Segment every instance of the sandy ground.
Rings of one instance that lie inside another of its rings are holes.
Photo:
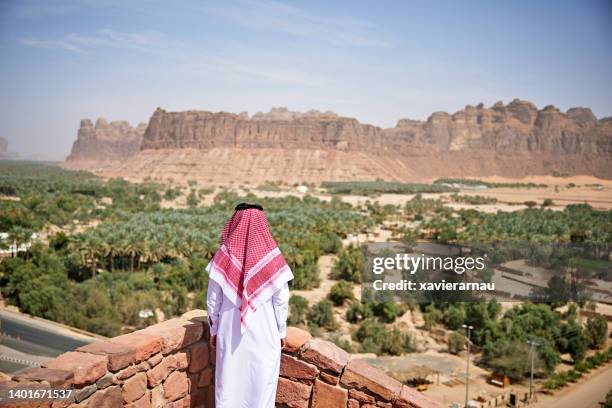
[[[421,353],[413,353],[402,356],[392,357],[380,357],[372,359],[367,359],[367,361],[393,375],[400,376],[402,372],[409,372],[414,369],[421,370],[423,366],[432,372],[427,378],[431,383],[424,394],[448,406],[453,402],[457,402],[461,407],[465,398],[465,391],[466,357],[465,352],[458,355],[453,355],[432,350]],[[475,399],[481,397],[487,400],[499,395],[514,392],[521,394],[529,390],[527,385],[513,385],[504,389],[488,384],[489,372],[473,364],[475,356],[471,355],[469,374],[469,399]]]

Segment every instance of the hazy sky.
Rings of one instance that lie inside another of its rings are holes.
[[[0,135],[9,140],[10,149],[25,155],[42,155],[59,160],[68,154],[81,118],[125,119],[134,124],[147,120],[157,106],[170,110],[202,109],[216,111],[266,111],[275,106],[286,106],[292,110],[325,109],[388,128],[401,118],[424,119],[435,110],[454,112],[467,104],[508,102],[516,97],[532,101],[541,107],[551,103],[564,110],[573,106],[590,106],[598,117],[612,115],[612,2],[608,1],[316,1],[289,2],[271,1],[133,1],[129,0],[35,1],[0,0]]]

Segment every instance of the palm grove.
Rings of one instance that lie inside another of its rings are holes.
[[[564,316],[556,310],[560,302],[520,303],[504,313],[495,301],[483,302],[395,299],[365,291],[361,299],[354,299],[352,286],[363,281],[363,249],[355,246],[342,247],[342,239],[351,234],[370,231],[389,219],[397,239],[410,244],[418,239],[441,242],[502,242],[498,261],[522,257],[537,265],[573,266],[581,276],[612,280],[605,263],[609,261],[609,250],[596,245],[578,257],[574,254],[545,252],[522,247],[514,242],[608,244],[612,237],[612,211],[596,211],[587,205],[569,206],[561,212],[538,207],[511,213],[486,214],[472,210],[453,211],[438,199],[424,199],[418,194],[403,206],[380,205],[374,200],[356,208],[335,198],[328,202],[311,196],[256,199],[264,205],[271,229],[294,272],[293,290],[318,287],[317,259],[323,254],[338,255],[332,278],[337,280],[326,299],[313,305],[299,295],[291,298],[290,323],[329,337],[348,350],[394,355],[412,351],[411,336],[392,325],[408,308],[420,308],[425,315],[426,330],[441,324],[449,330],[449,352],[459,352],[466,342],[459,330],[462,324],[474,325],[473,342],[483,350],[481,363],[518,380],[528,372],[524,357],[527,339],[538,341],[537,366],[541,375],[552,375],[562,353],[570,353],[577,374],[611,357],[609,351],[587,357],[587,350],[604,347],[608,324],[596,317],[581,322],[574,302]],[[207,277],[203,269],[218,246],[218,234],[237,201],[257,198],[219,191],[210,206],[199,206],[200,198],[212,192],[193,183],[180,187],[153,182],[131,183],[118,179],[105,181],[87,172],[67,171],[51,165],[0,163],[0,232],[8,233],[1,245],[28,243],[34,231],[43,237],[17,256],[4,258],[0,264],[0,285],[2,296],[21,311],[108,336],[112,336],[153,323],[154,317],[141,318],[138,312],[144,309],[159,310],[168,318],[192,308],[204,308]],[[351,342],[334,336],[334,307],[347,305],[346,320],[354,326]],[[384,182],[370,182],[364,187],[384,190],[395,189],[417,193],[430,191],[426,185],[386,186]],[[186,208],[166,208],[161,204],[185,197]],[[455,191],[432,184],[431,192]],[[579,307],[589,307],[587,300],[575,299]],[[552,376],[550,382],[562,383],[565,379]]]

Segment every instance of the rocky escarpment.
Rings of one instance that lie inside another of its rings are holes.
[[[142,123],[136,127],[132,127],[127,121],[113,121],[109,123],[104,118],[99,118],[94,125],[91,120],[87,119],[81,120],[77,138],[72,147],[71,153],[67,159],[67,163],[82,161],[104,162],[107,161],[120,161],[139,152],[143,135],[146,128],[146,124]]]
[[[246,113],[237,114],[224,112],[215,113],[204,111],[168,112],[158,108],[151,118],[143,139],[142,150],[182,148],[207,149],[218,147],[247,148],[318,149],[358,150],[366,148],[366,144],[380,135],[380,129],[371,125],[365,125],[352,118],[339,117],[335,114],[312,111],[305,114],[290,112],[285,109],[274,109],[268,114],[258,113],[250,119]]]
[[[425,121],[401,119],[394,128],[386,129],[359,123],[356,119],[339,116],[330,112],[323,113],[312,111],[302,114],[291,112],[283,108],[277,108],[266,114],[259,113],[250,118],[246,113],[236,114],[223,112],[215,113],[205,111],[167,112],[158,108],[153,114],[143,140],[142,149],[183,148],[208,149],[218,147],[251,148],[332,149],[352,151],[406,154],[416,150],[422,152],[448,152],[486,150],[505,153],[528,152],[559,154],[582,154],[609,155],[612,151],[612,130],[606,122],[599,122],[589,108],[573,108],[564,113],[551,105],[539,110],[530,102],[515,100],[506,105],[500,102],[487,109],[483,105],[469,106],[453,115],[443,112],[435,112]]]
[[[516,178],[533,175],[580,174],[612,179],[612,120],[608,118],[598,120],[588,108],[571,108],[565,113],[551,105],[540,109],[531,103],[517,99],[507,104],[499,102],[490,107],[469,106],[455,113],[435,112],[425,121],[400,119],[395,127],[384,129],[330,112],[309,111],[305,113],[292,112],[284,108],[276,108],[267,113],[256,114],[200,111],[168,112],[159,108],[153,113],[142,139],[139,152],[127,159],[99,169],[103,175],[135,178],[186,178],[216,183],[239,182],[255,183],[277,180],[289,182],[318,182],[328,180],[369,180],[379,178],[402,181],[426,180],[443,176],[464,177],[500,176]],[[92,139],[98,140],[97,123],[93,138],[91,124],[84,123],[70,158],[82,157],[92,150],[91,157],[96,157],[98,147],[88,150],[84,147],[99,146]],[[135,137],[123,155],[103,154],[122,159],[135,151]],[[102,147],[117,146],[104,141]]]
[[[0,160],[7,160],[18,159],[19,157],[18,153],[8,151],[8,141],[2,137],[0,137]]]

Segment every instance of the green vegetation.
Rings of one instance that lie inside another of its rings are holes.
[[[487,197],[479,195],[464,195],[452,194],[451,197],[451,201],[459,203],[465,203],[473,205],[478,205],[493,204],[497,203],[497,199],[494,197]]]
[[[204,267],[218,246],[219,233],[237,202],[258,200],[265,207],[271,230],[294,274],[292,288],[310,288],[318,285],[317,260],[323,253],[337,253],[346,234],[363,232],[374,224],[367,215],[338,200],[327,202],[307,196],[301,199],[294,197],[262,199],[249,195],[242,197],[227,193],[217,194],[214,204],[205,208],[197,207],[199,199],[194,182],[186,198],[191,209],[160,209],[161,198],[174,200],[182,195],[181,190],[150,182],[134,184],[118,179],[105,181],[89,173],[68,171],[56,166],[2,162],[0,168],[0,232],[8,232],[8,239],[0,244],[29,242],[32,232],[52,231],[45,240],[36,241],[29,251],[0,262],[0,290],[7,301],[25,312],[109,336],[152,323],[137,317],[141,309],[159,310],[169,317],[179,314],[192,307],[205,307],[207,279]],[[311,320],[322,326],[333,327],[326,304],[320,304],[316,313],[295,318],[302,321]]]
[[[341,249],[338,254],[339,258],[333,267],[331,275],[332,279],[339,279],[361,284],[361,276],[364,266],[365,259],[362,250],[358,247],[351,244],[346,248]]]
[[[612,346],[606,350],[597,352],[593,356],[587,357],[583,363],[576,364],[575,368],[568,371],[555,373],[551,375],[549,379],[543,384],[543,388],[549,390],[559,389],[565,386],[570,382],[574,382],[584,374],[593,369],[612,360]],[[611,393],[608,393],[606,397],[606,403],[610,402]]]
[[[359,352],[366,353],[397,355],[407,352],[414,351],[411,338],[408,334],[402,332],[396,328],[389,330],[381,323],[371,318],[363,321],[359,326],[353,337],[356,341],[360,342]]]
[[[324,299],[312,307],[308,314],[308,321],[309,325],[313,325],[317,327],[323,327],[329,329],[334,329],[336,326],[336,322],[333,313],[333,304],[328,300]]]
[[[364,181],[342,182],[323,182],[320,186],[332,194],[369,195],[385,193],[400,194],[431,193],[440,193],[457,191],[457,189],[442,185],[410,183],[392,182],[379,180],[375,181]]]
[[[475,186],[473,187],[481,186],[489,188],[543,188],[548,186],[544,184],[526,183],[499,183],[487,182],[482,180],[474,179],[452,178],[441,178],[434,181],[434,184],[447,185],[452,185]]]
[[[341,280],[333,285],[328,296],[335,306],[340,306],[344,304],[346,300],[352,301],[356,299],[353,293],[353,283],[347,281]]]

